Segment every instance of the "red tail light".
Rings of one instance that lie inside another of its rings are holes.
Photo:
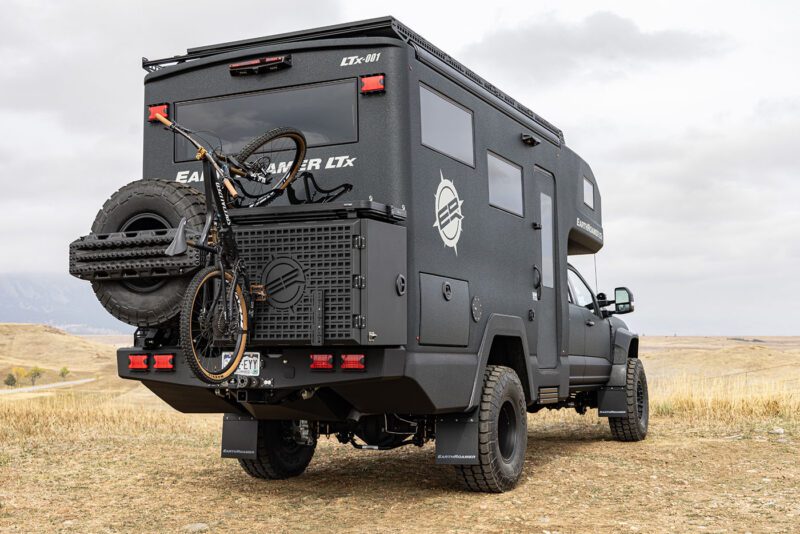
[[[361,354],[342,354],[341,358],[342,360],[341,365],[341,369],[346,370],[365,370],[365,355]]]
[[[153,369],[160,370],[174,370],[174,354],[156,354],[153,356],[154,362]]]
[[[366,76],[361,77],[361,85],[360,92],[363,94],[378,93],[385,92],[385,75],[381,74]]]
[[[148,370],[148,354],[131,354],[127,357],[129,357],[129,366],[128,366],[130,370]]]
[[[333,355],[329,354],[313,354],[309,356],[311,361],[310,365],[310,369],[315,370],[333,370]]]
[[[169,118],[169,104],[159,104],[157,105],[153,105],[148,107],[149,114],[148,119],[149,122],[158,122],[158,119],[156,118],[156,114],[161,114],[164,118]]]

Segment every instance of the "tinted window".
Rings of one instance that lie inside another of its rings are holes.
[[[339,82],[292,89],[233,96],[211,100],[177,103],[176,108],[176,120],[182,125],[196,131],[212,145],[218,146],[221,140],[223,152],[236,153],[250,140],[274,128],[288,126],[300,129],[305,135],[310,146],[347,143],[358,141],[355,79]],[[175,159],[179,161],[193,160],[195,151],[184,139],[176,136]]]
[[[522,180],[522,169],[515,165],[489,152],[487,158],[488,165],[489,197],[491,205],[521,216],[523,215]]]
[[[553,210],[552,199],[548,194],[540,193],[541,223],[542,271],[542,286],[550,288],[554,288],[554,254],[553,250],[554,244],[554,237]]]
[[[594,209],[594,187],[593,183],[584,177],[583,182],[583,189],[584,203],[590,208]]]
[[[593,305],[593,299],[591,291],[579,276],[572,270],[568,270],[568,280],[573,294],[573,298],[576,304],[579,306],[585,307],[589,305]]]
[[[420,97],[421,131],[422,144],[469,165],[474,167],[473,132],[473,119],[471,111],[440,95],[420,84]]]

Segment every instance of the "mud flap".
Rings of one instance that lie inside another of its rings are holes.
[[[258,421],[248,416],[242,416],[235,414],[224,414],[221,450],[221,457],[226,458],[253,459],[257,459],[258,431]]]
[[[479,426],[477,410],[467,414],[455,414],[437,417],[436,422],[436,464],[475,465],[479,464]]]
[[[627,414],[627,406],[626,389],[623,387],[606,387],[599,390],[598,395],[598,416],[603,417],[625,417]]]

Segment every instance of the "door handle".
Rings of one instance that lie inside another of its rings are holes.
[[[590,327],[595,325],[595,323],[594,321],[590,319],[585,322],[586,325]]]

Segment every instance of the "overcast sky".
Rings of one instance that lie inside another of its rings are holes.
[[[61,2],[0,0],[5,24],[0,36],[0,160],[2,164],[0,215],[3,251],[0,255],[0,277],[22,272],[67,272],[67,242],[87,231],[101,203],[118,187],[141,176],[142,56],[163,57],[181,53],[190,47],[391,14],[565,131],[567,143],[592,166],[602,195],[606,246],[596,257],[601,291],[625,284],[635,292],[637,311],[625,319],[643,334],[799,335],[796,299],[800,298],[800,99],[800,2],[605,2],[513,2],[285,2]],[[576,261],[589,280],[594,280],[592,257]]]

